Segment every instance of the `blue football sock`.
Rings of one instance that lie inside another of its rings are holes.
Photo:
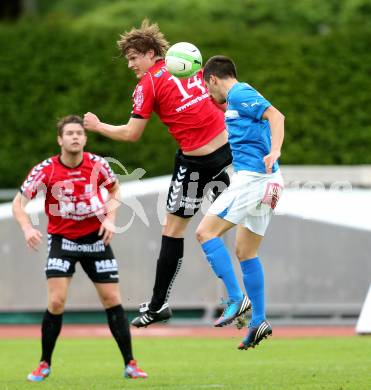
[[[234,302],[243,299],[243,294],[238,283],[232,264],[231,258],[223,242],[218,236],[205,242],[201,245],[209,263],[217,277],[219,277],[223,281],[227,291],[230,301]]]
[[[247,294],[252,304],[252,315],[251,326],[255,327],[256,326],[260,325],[261,322],[265,320],[265,306],[264,283],[264,274],[263,267],[258,257],[250,259],[248,259],[241,262],[240,263],[243,275],[243,280]]]

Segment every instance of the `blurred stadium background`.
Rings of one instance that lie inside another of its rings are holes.
[[[36,254],[27,251],[20,231],[11,217],[9,201],[31,167],[48,156],[57,153],[55,125],[57,118],[73,113],[95,112],[107,123],[124,123],[130,115],[131,94],[136,81],[117,51],[115,43],[120,33],[140,24],[144,17],[157,22],[170,42],[190,41],[199,47],[205,59],[214,54],[225,54],[235,59],[239,72],[239,79],[250,83],[286,115],[286,137],[281,160],[287,187],[260,253],[266,269],[268,312],[274,324],[316,324],[355,325],[371,281],[371,206],[371,77],[371,0],[311,0],[294,2],[290,0],[239,0],[233,4],[220,0],[179,0],[171,3],[165,0],[124,1],[86,0],[2,0],[0,4],[0,114],[1,122],[0,197],[0,249],[2,261],[0,276],[0,323],[38,323],[45,306],[46,292],[43,273],[46,247]],[[126,307],[134,311],[139,303],[150,296],[160,236],[163,198],[167,187],[175,146],[163,125],[154,116],[140,142],[128,145],[90,134],[88,150],[121,161],[127,170],[126,175],[116,166],[122,180],[122,192],[126,205],[119,212],[124,227],[134,214],[132,226],[114,239],[113,246],[121,265],[121,283]],[[188,232],[183,268],[175,285],[170,305],[176,309],[174,322],[209,323],[220,309],[218,302],[224,292],[214,279],[193,235],[200,214]],[[77,272],[69,300],[67,322],[106,322],[93,289],[83,272]],[[32,211],[44,231],[45,223],[40,204],[36,202]],[[139,167],[147,173],[138,181],[132,173]],[[144,211],[131,214],[138,209],[132,199],[138,199]],[[225,238],[232,249],[233,233]]]

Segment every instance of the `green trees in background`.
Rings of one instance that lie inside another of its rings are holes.
[[[82,114],[87,111],[94,111],[106,122],[122,124],[129,118],[131,107],[131,95],[137,80],[120,57],[115,44],[120,32],[139,24],[145,16],[158,23],[170,42],[190,41],[200,48],[205,59],[214,54],[225,54],[234,58],[238,67],[240,80],[249,82],[286,115],[286,140],[281,162],[293,164],[358,164],[371,163],[371,126],[370,122],[371,82],[369,75],[371,60],[371,2],[364,0],[333,1],[245,0],[236,1],[233,7],[221,0],[209,1],[177,0],[170,8],[168,0],[142,1],[138,10],[138,1],[68,0],[49,2],[39,0],[39,16],[26,16],[18,24],[0,24],[0,105],[1,133],[0,187],[16,187],[32,165],[57,151],[55,124],[57,118],[72,113]],[[147,127],[142,140],[133,144],[118,143],[94,134],[89,135],[89,149],[101,155],[115,157],[123,163],[129,171],[142,166],[147,172],[147,177],[169,173],[176,145],[167,134],[167,130],[154,115]]]

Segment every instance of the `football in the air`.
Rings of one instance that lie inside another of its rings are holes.
[[[168,50],[166,54],[165,59],[166,66],[169,72],[174,76],[178,78],[186,78],[190,77],[194,75],[201,69],[202,65],[202,57],[200,52],[198,48],[194,45],[190,43],[184,42],[180,42],[171,46]]]

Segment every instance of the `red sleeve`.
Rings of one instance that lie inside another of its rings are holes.
[[[143,77],[136,87],[133,94],[133,106],[132,115],[138,115],[145,119],[149,119],[154,108],[155,98],[155,93],[154,86],[151,74],[147,72]]]
[[[102,157],[92,154],[91,153],[90,158],[93,168],[93,173],[90,178],[97,177],[97,184],[96,182],[97,187],[103,186],[108,190],[113,187],[117,180],[115,174],[111,168],[107,160]]]
[[[42,190],[46,192],[47,187],[52,166],[52,158],[45,160],[39,164],[32,168],[32,169],[23,183],[20,189],[21,193],[29,199],[34,198],[38,192]]]

